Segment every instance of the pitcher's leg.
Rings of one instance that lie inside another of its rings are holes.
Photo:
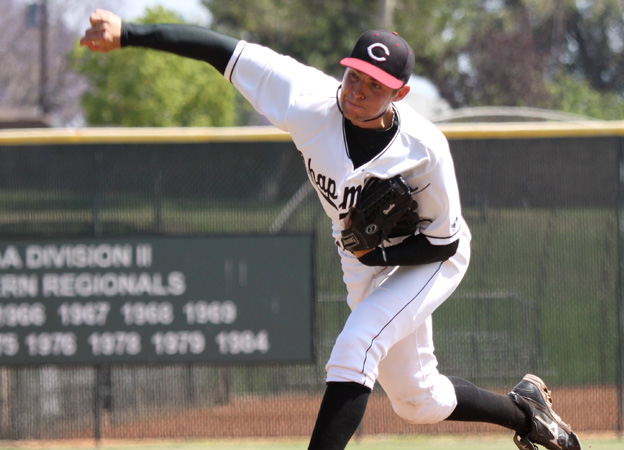
[[[431,331],[431,317],[429,317],[421,327],[398,343],[389,351],[385,359],[380,363],[378,380],[388,397],[396,414],[408,422],[416,424],[427,424],[440,422],[450,415],[456,405],[456,398],[453,386],[449,379],[438,372]]]
[[[340,383],[328,383],[321,405],[317,419],[311,438],[308,450],[343,450],[361,422],[365,412],[370,392],[368,387],[355,383],[344,382]]]
[[[461,378],[441,375],[438,371],[436,358],[434,354],[430,318],[414,334],[407,337],[391,349],[386,357],[380,364],[378,380],[388,396],[396,413],[406,421],[416,424],[436,423],[443,420],[485,422],[500,425],[518,431],[523,435],[528,431],[529,423],[526,415],[509,396],[484,390]]]
[[[469,249],[466,242],[465,248],[450,260],[443,263],[414,266],[399,267],[373,276],[375,288],[363,298],[358,289],[353,290],[357,283],[352,279],[347,283],[350,295],[354,300],[350,305],[353,310],[335,344],[327,366],[327,377],[328,385],[309,449],[343,449],[348,441],[349,433],[353,433],[364,413],[367,395],[377,379],[379,365],[394,346],[412,333],[430,318],[431,314],[456,288],[468,267]],[[356,401],[348,396],[353,393],[353,388],[359,391]],[[440,380],[450,383],[446,378],[440,376]],[[452,391],[452,386],[447,387],[446,391]],[[451,408],[444,414],[450,414]]]
[[[386,356],[392,347],[419,328],[431,315],[434,310],[449,296],[459,282],[461,276],[450,263],[440,263],[414,267],[400,267],[366,298],[354,308],[336,341],[327,365],[327,382],[353,382],[363,384],[372,389],[377,377],[379,364]]]
[[[447,420],[452,421],[460,421],[483,422],[495,424],[517,431],[522,435],[528,433],[530,426],[529,419],[523,410],[519,408],[510,396],[500,394],[483,389],[460,377],[448,376],[454,387],[457,399],[457,406]]]

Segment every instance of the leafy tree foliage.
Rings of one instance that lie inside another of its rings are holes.
[[[231,35],[266,45],[340,78],[344,70],[339,64],[340,59],[349,53],[355,40],[367,29],[385,26],[383,10],[391,11],[391,26],[410,42],[416,53],[415,74],[429,78],[452,106],[528,106],[555,109],[606,119],[621,119],[624,108],[624,20],[622,0],[348,0],[202,0],[213,16],[213,28]],[[91,125],[223,125],[257,123],[259,119],[242,98],[215,70],[203,63],[143,49],[128,49],[108,55],[90,54],[83,49],[71,48],[89,13],[97,6],[113,10],[120,0],[49,0],[47,55],[46,105],[55,125],[81,125],[85,111]],[[40,36],[37,26],[27,26],[26,1],[0,0],[4,20],[0,32],[3,44],[0,51],[0,107],[18,107],[39,110]],[[174,15],[163,10],[152,10],[144,21],[180,21]],[[79,26],[80,30],[69,29],[67,10]],[[66,56],[72,51],[71,65]]]
[[[552,33],[561,35],[558,40],[554,38],[552,54],[553,58],[547,83],[550,107],[604,119],[621,119],[624,115],[624,8],[620,0],[603,0],[592,2],[567,2],[555,12],[554,23],[559,23],[559,32],[556,28]]]
[[[205,63],[153,50],[132,47],[106,54],[94,54],[83,48],[76,48],[74,52],[74,67],[88,78],[91,87],[83,97],[83,105],[90,125],[149,126],[230,126],[235,124],[235,90],[218,71]],[[180,18],[162,8],[149,9],[145,18],[139,21],[145,23],[181,23]]]
[[[593,2],[583,8],[569,8],[565,11],[567,42],[565,57],[562,61],[566,66],[569,72],[576,75],[583,75],[589,82],[593,88],[601,92],[611,91],[624,92],[624,9],[620,0],[605,0]]]
[[[454,107],[469,106],[528,106],[555,109],[605,119],[621,118],[624,89],[624,20],[621,2],[617,0],[604,0],[593,2],[562,0],[555,2],[540,0],[502,0],[497,2],[484,0],[469,2],[473,11],[467,11],[466,3],[454,5],[455,13],[446,12],[449,20],[432,38],[450,36],[448,43],[440,52],[416,52],[423,71],[438,86],[442,96]],[[434,17],[441,12],[437,9],[430,13]],[[466,33],[466,23],[472,31]]]
[[[73,49],[74,32],[70,28],[66,19],[66,11],[71,11],[77,16],[86,18],[96,3],[104,7],[114,0],[51,0],[47,2],[46,24],[44,35],[44,52],[41,51],[41,15],[39,10],[29,15],[29,4],[40,3],[14,0],[0,0],[0,11],[2,11],[2,24],[0,31],[0,107],[47,113],[53,125],[79,125],[82,121],[82,112],[79,99],[86,86],[85,80],[74,71],[70,70],[67,54]],[[45,80],[41,76],[42,63],[45,68]],[[41,99],[39,93],[43,86],[45,94]]]
[[[202,0],[213,16],[213,28],[226,34],[264,45],[328,73],[338,76],[344,71],[339,64],[340,60],[350,53],[352,46],[362,32],[375,26],[376,14],[379,10],[378,2],[369,0],[352,0],[348,1],[324,0],[256,0],[252,2],[244,0]]]
[[[577,79],[565,73],[561,73],[545,85],[548,92],[550,104],[555,105],[560,110],[588,117],[609,120],[621,120],[624,116],[624,102],[620,94],[612,92],[601,92],[593,88],[588,80],[584,79]]]
[[[624,88],[624,19],[621,0],[470,0],[417,0],[393,0],[372,2],[368,0],[259,0],[252,2],[241,0],[202,0],[214,16],[214,28],[229,34],[263,44],[337,76],[343,73],[338,61],[348,53],[358,36],[365,30],[379,25],[379,15],[384,5],[394,4],[393,28],[409,41],[416,53],[415,73],[429,78],[451,106],[526,106],[557,109],[602,118],[617,118],[621,117]]]

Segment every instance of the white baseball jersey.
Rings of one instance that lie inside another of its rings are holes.
[[[326,367],[328,381],[358,382],[372,389],[377,379],[386,391],[396,413],[411,423],[435,423],[449,416],[456,404],[454,389],[449,379],[438,373],[431,332],[431,314],[457,287],[468,267],[470,234],[461,214],[460,201],[453,163],[447,141],[437,128],[402,102],[392,105],[398,118],[398,131],[385,149],[367,163],[355,169],[349,157],[342,114],[338,106],[340,83],[332,77],[262,46],[240,41],[224,74],[251,104],[277,127],[289,133],[303,157],[308,175],[332,224],[332,233],[338,247],[348,294],[347,299],[352,312],[335,344]],[[340,247],[340,234],[344,225],[341,219],[355,203],[367,177],[389,178],[400,173],[413,189],[422,223],[419,231],[434,245],[445,245],[460,239],[457,253],[447,261],[416,266],[386,267],[367,267]]]
[[[423,222],[420,230],[434,246],[448,244],[458,239],[458,234],[465,225],[461,215],[460,201],[453,164],[446,138],[438,129],[403,102],[398,102],[393,106],[398,115],[399,131],[388,147],[367,164],[355,169],[349,156],[344,133],[343,118],[336,101],[340,83],[335,79],[315,69],[259,45],[241,42],[236,49],[225,74],[248,101],[275,126],[289,133],[304,159],[308,175],[333,226],[333,236],[340,244],[341,218],[355,203],[366,177],[389,178],[400,173],[415,191],[414,197],[418,203],[418,213]]]

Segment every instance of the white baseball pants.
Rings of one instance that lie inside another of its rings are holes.
[[[396,413],[406,421],[416,424],[438,423],[448,417],[456,406],[455,392],[450,380],[438,372],[432,337],[432,314],[456,289],[468,268],[470,256],[470,235],[468,231],[462,236],[455,256],[444,262],[418,266],[384,267],[370,267],[362,265],[349,253],[339,250],[348,295],[347,300],[352,311],[337,339],[326,367],[328,382],[354,382],[362,384],[372,389],[377,379],[388,396]]]

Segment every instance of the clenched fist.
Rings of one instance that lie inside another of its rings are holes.
[[[121,47],[121,35],[122,23],[121,18],[111,12],[98,9],[91,14],[89,19],[92,27],[86,30],[84,36],[80,41],[80,46],[86,46],[93,51],[106,53]]]

